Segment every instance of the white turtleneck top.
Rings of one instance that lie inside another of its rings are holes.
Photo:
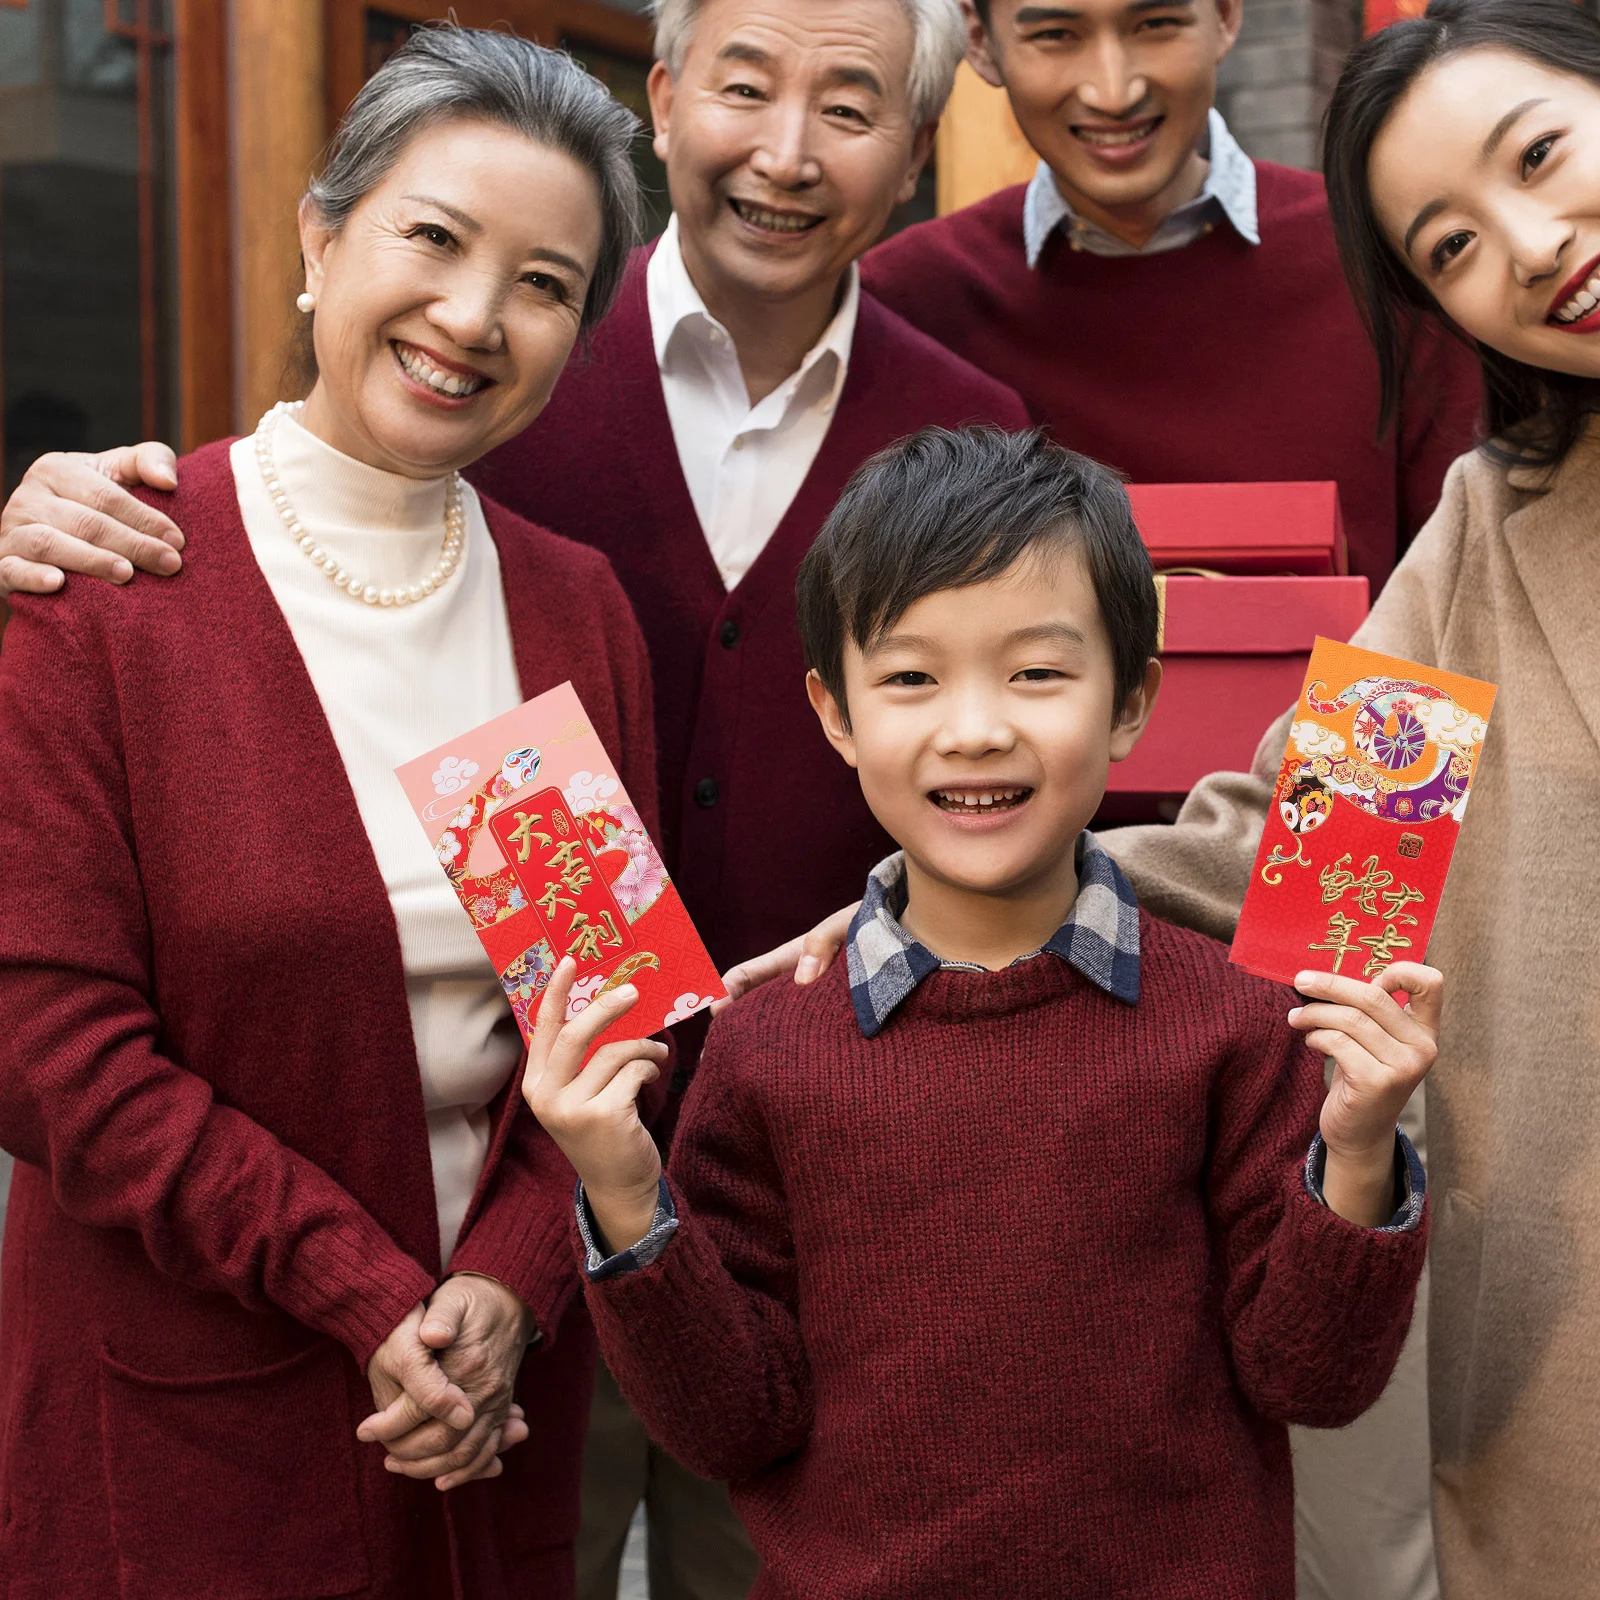
[[[521,703],[497,553],[475,493],[464,486],[465,548],[458,568],[441,590],[417,604],[399,608],[369,607],[336,588],[291,538],[266,489],[250,437],[235,442],[230,457],[246,531],[257,561],[285,617],[325,712],[384,881],[398,931],[427,1116],[443,1261],[447,1264],[485,1159],[491,1130],[486,1106],[508,1081],[520,1054],[519,1035],[501,986],[395,775],[394,768]],[[444,534],[445,483],[394,476],[342,455],[284,414],[274,432],[274,464],[290,502],[304,527],[350,570],[382,588],[408,586],[423,579],[439,559]]]

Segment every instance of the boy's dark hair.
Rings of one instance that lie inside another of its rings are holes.
[[[1387,428],[1396,416],[1414,318],[1419,314],[1435,316],[1448,330],[1461,336],[1386,237],[1377,215],[1369,168],[1371,149],[1397,105],[1425,70],[1448,57],[1469,50],[1495,48],[1513,52],[1554,71],[1574,75],[1600,87],[1600,25],[1588,9],[1564,0],[1432,0],[1424,16],[1398,21],[1362,42],[1350,56],[1333,94],[1326,116],[1323,163],[1334,230],[1347,281],[1377,350],[1380,379],[1380,426]],[[1476,345],[1486,391],[1487,454],[1505,464],[1551,465],[1561,462],[1600,405],[1600,380],[1533,367],[1480,343]]]
[[[1032,550],[1081,550],[1110,640],[1118,713],[1143,682],[1147,664],[1158,648],[1159,610],[1150,561],[1121,481],[1109,468],[1050,441],[1040,429],[1013,433],[988,427],[925,428],[871,457],[856,471],[800,567],[797,598],[800,630],[807,667],[816,672],[848,718],[842,670],[847,640],[866,650],[894,626],[914,603],[929,595],[997,578]]]

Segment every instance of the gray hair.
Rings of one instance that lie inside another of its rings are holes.
[[[603,238],[583,310],[582,325],[586,331],[609,309],[622,280],[628,256],[642,234],[642,203],[631,149],[641,124],[601,84],[568,55],[503,32],[469,29],[449,24],[419,29],[364,85],[335,131],[320,175],[312,181],[306,197],[329,228],[341,229],[360,202],[388,176],[412,138],[425,128],[445,121],[478,120],[501,125],[573,158],[595,177],[600,193]]]
[[[919,129],[936,120],[942,113],[952,91],[956,72],[965,51],[966,30],[957,0],[899,0],[911,21],[914,37],[908,84],[914,124]],[[694,23],[703,0],[653,0],[656,54],[675,78],[680,73],[691,41]]]

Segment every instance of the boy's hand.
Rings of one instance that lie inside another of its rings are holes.
[[[1407,961],[1390,966],[1369,983],[1320,971],[1300,972],[1295,985],[1310,1002],[1289,1012],[1289,1024],[1305,1034],[1308,1046],[1335,1061],[1333,1081],[1321,1112],[1320,1127],[1328,1151],[1323,1193],[1329,1208],[1361,1226],[1381,1226],[1395,1210],[1393,1169],[1396,1124],[1401,1111],[1436,1060],[1443,982],[1440,971]],[[1391,996],[1398,989],[1409,993],[1411,1003],[1403,1009]]]
[[[590,1209],[611,1253],[625,1249],[646,1237],[656,1214],[661,1163],[654,1141],[637,1114],[639,1089],[654,1081],[669,1053],[666,1045],[641,1039],[608,1044],[584,1061],[593,1040],[629,1011],[639,996],[632,984],[602,995],[568,1023],[564,1019],[577,967],[568,957],[561,962],[542,997],[524,1078],[524,1096],[533,1113],[556,1141],[581,1178]]]

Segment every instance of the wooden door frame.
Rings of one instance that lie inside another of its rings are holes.
[[[175,126],[174,185],[176,248],[179,448],[187,450],[231,432],[233,422],[235,365],[232,302],[233,257],[230,196],[231,179],[227,8],[217,0],[175,0],[173,11],[174,48],[173,95]]]
[[[647,17],[626,14],[592,0],[455,0],[451,5],[439,0],[376,0],[374,8],[421,22],[436,20],[450,10],[464,26],[489,28],[509,23],[524,36],[554,48],[564,37],[649,61],[653,48],[653,26]],[[363,83],[365,66],[365,13],[374,0],[325,0],[327,129],[331,132]]]

